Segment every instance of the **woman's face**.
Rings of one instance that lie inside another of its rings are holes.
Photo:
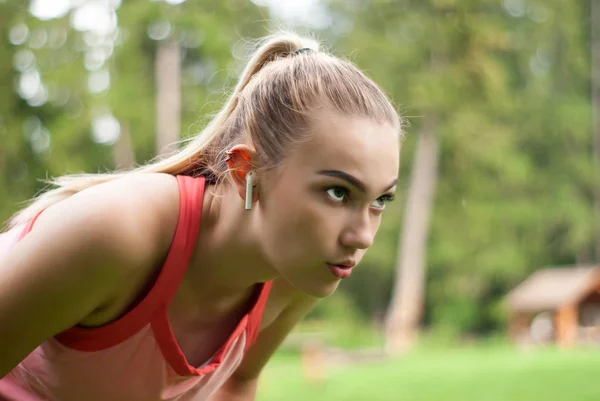
[[[346,116],[323,111],[317,114],[313,124],[311,139],[296,146],[286,158],[281,168],[268,173],[261,179],[259,200],[256,205],[260,224],[260,240],[265,258],[283,277],[299,290],[316,297],[326,297],[334,291],[342,278],[349,276],[354,265],[359,263],[367,250],[373,243],[387,201],[393,199],[399,166],[399,139],[397,129],[390,124],[380,124],[366,118]]]

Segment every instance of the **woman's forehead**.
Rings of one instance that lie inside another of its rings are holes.
[[[353,175],[361,175],[365,181],[372,181],[376,176],[381,176],[382,181],[388,182],[396,177],[399,165],[399,139],[397,130],[389,123],[379,123],[365,117],[347,117],[333,114],[329,116],[322,116],[314,121],[312,128],[311,139],[299,145],[290,155],[290,162],[300,168],[317,171],[322,170],[341,170]]]
[[[366,117],[341,114],[327,109],[323,109],[316,112],[311,120],[310,125],[313,140],[317,142],[340,141],[350,144],[357,141],[364,142],[375,142],[379,140],[398,141],[398,132],[391,122],[379,122],[371,118]]]

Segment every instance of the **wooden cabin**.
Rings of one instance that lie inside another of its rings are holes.
[[[562,347],[569,347],[580,344],[589,344],[600,345],[600,265],[587,266],[558,267],[541,269],[535,272],[508,294],[506,300],[509,313],[509,334],[512,341],[521,345],[555,343]]]

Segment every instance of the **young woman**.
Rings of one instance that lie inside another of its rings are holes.
[[[231,98],[205,130],[174,155],[132,171],[116,174],[67,176],[55,181],[57,188],[42,194],[10,221],[8,230],[0,238],[0,399],[36,399],[70,401],[253,400],[260,371],[290,330],[320,299],[333,293],[342,278],[347,278],[373,242],[386,202],[392,199],[397,179],[401,125],[397,113],[383,92],[352,64],[325,53],[312,41],[289,33],[266,38],[249,62]]]

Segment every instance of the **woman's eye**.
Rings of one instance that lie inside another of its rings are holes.
[[[326,191],[329,197],[333,200],[337,202],[341,202],[345,201],[349,191],[344,188],[340,187],[332,187],[334,188],[330,188]]]
[[[383,195],[375,200],[370,206],[376,209],[385,209],[385,204],[394,200],[394,197],[391,195]]]

